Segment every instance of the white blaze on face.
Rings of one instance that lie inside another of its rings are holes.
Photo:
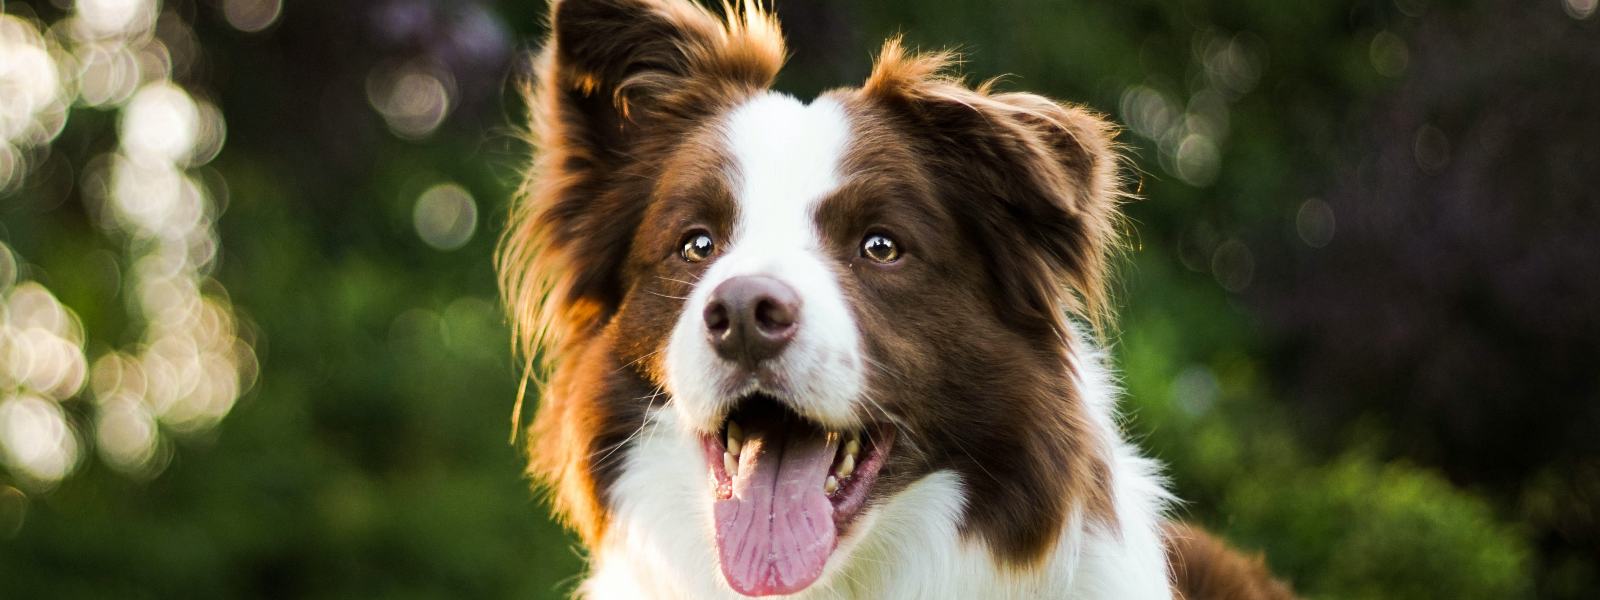
[[[840,104],[826,97],[806,105],[787,95],[769,92],[750,100],[727,115],[722,127],[733,168],[728,181],[737,205],[737,217],[731,239],[719,241],[721,254],[697,283],[674,330],[665,361],[670,392],[690,423],[709,429],[723,405],[758,388],[738,378],[744,375],[716,355],[706,336],[703,312],[711,291],[730,277],[756,274],[776,279],[790,286],[802,300],[797,335],[770,367],[783,389],[760,389],[789,400],[795,410],[825,425],[843,427],[860,424],[852,409],[863,387],[862,361],[857,329],[822,243],[815,220],[817,205],[841,185],[840,164],[848,145],[851,127]]]

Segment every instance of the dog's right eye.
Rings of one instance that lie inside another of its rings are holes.
[[[687,262],[694,263],[701,262],[709,258],[715,249],[715,242],[707,232],[697,231],[686,235],[681,245],[680,254],[681,258]]]

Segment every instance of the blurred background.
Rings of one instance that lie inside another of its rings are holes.
[[[512,89],[542,33],[544,1],[42,0],[0,2],[0,591],[4,597],[563,597],[577,580],[581,555],[522,477],[520,449],[507,444],[517,380],[489,259],[527,150],[516,135],[524,120]],[[1127,428],[1169,467],[1185,515],[1266,556],[1272,567],[1313,598],[1592,598],[1600,588],[1600,126],[1600,21],[1594,0],[1155,1],[779,0],[794,56],[778,87],[801,96],[862,81],[881,39],[900,31],[925,49],[958,45],[971,75],[1088,104],[1120,121],[1144,199],[1127,206],[1135,231],[1116,289],[1123,316],[1112,340],[1129,394]]]

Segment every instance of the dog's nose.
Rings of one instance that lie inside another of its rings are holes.
[[[800,299],[791,287],[773,278],[761,276],[737,276],[724,281],[714,289],[703,314],[709,339],[717,354],[727,360],[753,364],[776,357],[794,336],[798,328]]]

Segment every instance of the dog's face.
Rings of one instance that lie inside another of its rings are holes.
[[[999,563],[1026,564],[1038,558],[1070,517],[1109,515],[1103,440],[1095,440],[1073,380],[1066,313],[1098,309],[1105,249],[1114,241],[1115,165],[1108,126],[1089,113],[1035,96],[972,90],[939,74],[943,56],[909,56],[891,42],[863,88],[832,91],[808,103],[766,90],[784,55],[774,23],[749,7],[726,23],[682,0],[567,0],[553,5],[552,33],[531,98],[539,154],[501,256],[502,284],[529,351],[543,350],[554,371],[534,427],[534,469],[558,490],[558,505],[592,545],[601,542],[614,498],[608,496],[638,431],[671,410],[674,432],[698,447],[710,520],[703,529],[730,587],[749,596],[803,591],[846,556],[834,556],[847,540],[869,535],[869,513],[930,472],[953,471],[964,484],[962,532],[986,545]]]

